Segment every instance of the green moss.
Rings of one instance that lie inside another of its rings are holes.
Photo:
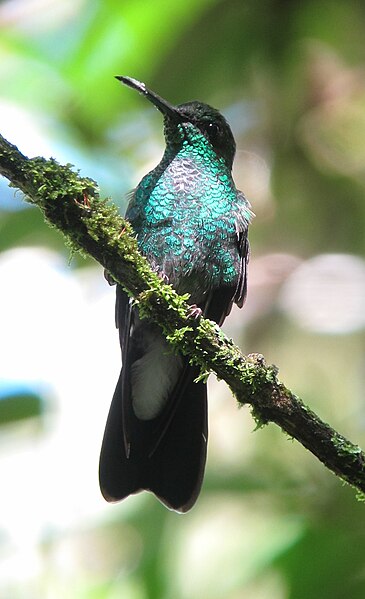
[[[55,159],[46,160],[40,157],[36,157],[28,161],[27,166],[27,178],[34,189],[34,195],[38,203],[43,200],[47,202],[59,200],[60,197],[74,197],[76,200],[85,196],[97,197],[98,193],[98,186],[92,179],[80,177],[79,172],[74,170],[72,164],[60,165]]]
[[[192,327],[186,326],[175,330],[172,334],[168,334],[166,337],[167,339],[171,344],[179,347],[180,345],[184,343],[184,340],[186,336],[186,334],[193,331]]]
[[[251,407],[251,414],[253,419],[255,423],[255,428],[254,426],[253,432],[257,432],[256,431],[261,429],[268,425],[269,421],[267,419],[263,419],[258,413],[252,405]],[[240,404],[239,407],[243,407],[243,404]]]
[[[200,373],[194,380],[195,383],[204,382],[202,383],[207,383],[207,381],[210,375],[213,371],[212,370],[202,369]]]
[[[353,444],[337,433],[332,436],[331,441],[340,455],[347,456],[354,456],[356,459],[363,452],[359,446]]]

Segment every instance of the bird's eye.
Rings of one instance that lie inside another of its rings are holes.
[[[215,144],[217,141],[219,137],[220,130],[219,125],[218,126],[215,122],[207,121],[206,121],[201,124],[201,129],[203,133],[204,133],[211,143]]]
[[[214,139],[216,139],[219,133],[219,128],[217,124],[212,122],[208,122],[206,126],[206,130],[209,137],[209,138]]]

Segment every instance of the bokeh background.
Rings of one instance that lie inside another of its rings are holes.
[[[120,86],[113,76],[121,73],[140,79],[175,104],[197,98],[222,110],[232,125],[238,148],[234,171],[237,186],[246,192],[256,215],[250,231],[252,254],[249,273],[249,298],[243,310],[234,310],[224,328],[246,352],[260,352],[279,367],[281,379],[326,420],[353,441],[365,447],[364,363],[365,291],[365,5],[357,0],[153,0],[3,0],[0,4],[0,132],[30,156],[41,155],[70,163],[99,182],[102,196],[110,196],[125,211],[125,195],[159,159],[163,151],[162,116],[133,91]],[[168,511],[146,492],[117,505],[107,505],[100,496],[97,478],[98,455],[108,408],[120,367],[117,334],[114,328],[114,289],[106,285],[100,265],[69,254],[61,235],[44,223],[41,214],[0,180],[0,599],[155,599],[362,599],[365,595],[365,507],[353,491],[319,464],[316,459],[272,424],[257,432],[248,408],[238,410],[226,386],[210,377],[210,438],[208,464],[202,495],[193,510],[183,517]]]

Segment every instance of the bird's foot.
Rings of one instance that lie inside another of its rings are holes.
[[[160,267],[156,266],[152,268],[152,269],[162,281],[163,283],[168,284],[169,284],[169,278],[163,271],[159,270],[159,268]]]
[[[193,304],[189,306],[188,313],[188,318],[190,318],[197,319],[201,317],[203,313],[202,309],[195,304]]]

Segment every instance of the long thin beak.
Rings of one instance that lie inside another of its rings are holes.
[[[159,96],[155,93],[148,89],[144,83],[137,80],[133,78],[124,76],[115,76],[119,81],[133,89],[137,90],[140,94],[144,95],[151,103],[155,105],[162,114],[176,120],[181,120],[181,116],[175,107]]]

